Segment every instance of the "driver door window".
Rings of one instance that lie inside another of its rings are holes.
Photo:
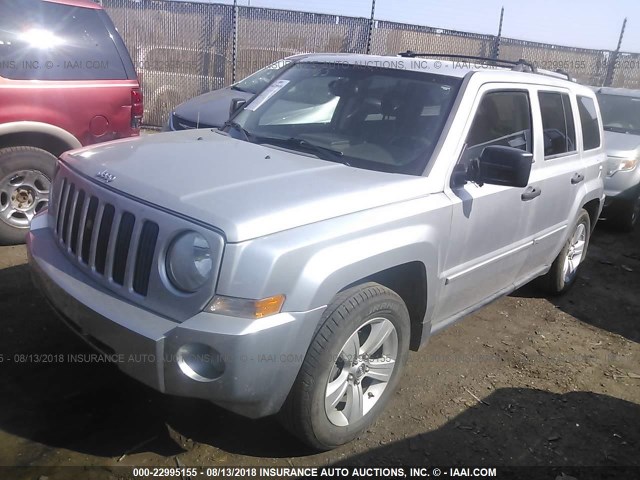
[[[473,123],[468,133],[462,155],[459,161],[459,166],[465,170],[471,160],[479,157],[486,146],[495,145],[508,146],[532,153],[531,111],[528,93],[524,91],[493,91],[484,95],[476,112]]]

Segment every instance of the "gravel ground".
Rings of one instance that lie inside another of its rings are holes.
[[[589,256],[577,286],[563,298],[544,299],[528,286],[485,308],[432,339],[421,352],[412,353],[398,392],[378,422],[361,438],[334,451],[318,454],[303,447],[270,418],[253,421],[234,415],[203,401],[164,396],[128,378],[111,365],[70,362],[38,363],[28,360],[20,354],[89,354],[89,348],[55,318],[54,314],[31,284],[24,246],[0,248],[1,379],[0,386],[0,465],[43,466],[81,465],[106,467],[83,478],[108,478],[111,467],[126,465],[185,465],[284,466],[346,464],[379,465],[466,465],[640,466],[640,229],[632,235],[617,234],[599,226],[592,240]],[[37,478],[31,470],[24,478]]]

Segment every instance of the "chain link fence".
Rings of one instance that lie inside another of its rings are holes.
[[[599,86],[608,85],[640,89],[640,54],[576,48],[430,27],[344,16],[221,4],[179,2],[168,0],[96,0],[104,6],[119,30],[130,51],[140,77],[145,98],[144,123],[149,126],[163,126],[166,122],[169,111],[176,105],[192,97],[230,84],[275,61],[297,53],[322,52],[344,52],[394,55],[407,50],[436,53],[494,57],[507,60],[526,59],[540,68],[565,71],[582,83]]]
[[[259,8],[238,7],[238,42],[236,79],[242,78],[272,62],[297,53],[307,52],[363,52],[366,47],[369,21],[361,18]]]
[[[495,43],[495,37],[488,35],[477,34],[413,25],[384,21],[375,21],[372,33],[372,42],[371,53],[385,55],[395,55],[403,51],[409,50],[421,52],[468,55],[490,57]]]
[[[640,54],[634,53],[621,52],[616,55],[614,72],[613,77],[612,86],[636,89],[640,89]]]

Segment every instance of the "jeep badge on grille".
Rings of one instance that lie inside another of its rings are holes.
[[[114,175],[110,174],[107,170],[103,170],[96,173],[96,177],[108,183],[112,182],[117,177]]]

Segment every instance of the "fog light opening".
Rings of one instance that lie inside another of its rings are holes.
[[[217,379],[223,374],[225,367],[221,354],[213,348],[207,345],[197,343],[195,344],[186,344],[179,348],[176,354],[177,363],[183,374],[195,381],[204,382],[209,382]]]

